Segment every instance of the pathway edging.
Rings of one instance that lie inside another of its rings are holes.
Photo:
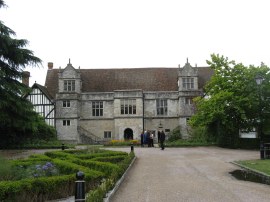
[[[137,157],[135,156],[134,158],[127,169],[126,170],[125,172],[119,180],[118,180],[113,189],[106,194],[107,197],[102,200],[105,202],[109,202],[111,198],[116,192],[121,184],[125,178],[129,170],[130,170],[134,163]]]

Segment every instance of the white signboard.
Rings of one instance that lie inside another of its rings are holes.
[[[257,138],[257,132],[255,131],[249,131],[251,132],[245,131],[241,131],[240,129],[239,134],[240,138]]]

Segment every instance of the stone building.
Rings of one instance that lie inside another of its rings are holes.
[[[188,135],[187,121],[194,113],[194,107],[192,99],[197,96],[202,96],[205,83],[210,79],[212,72],[209,67],[192,67],[188,61],[183,67],[169,68],[148,68],[114,69],[76,69],[70,63],[63,69],[54,69],[52,63],[49,64],[45,85],[48,91],[54,100],[55,108],[55,126],[60,140],[78,143],[85,143],[95,141],[101,141],[115,139],[138,139],[142,131],[147,130],[151,130],[156,134],[161,127],[167,134],[179,125],[184,136]]]

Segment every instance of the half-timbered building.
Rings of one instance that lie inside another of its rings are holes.
[[[51,126],[55,126],[55,104],[53,98],[48,91],[46,87],[43,86],[36,83],[30,88],[32,89],[30,93],[26,95],[26,99],[27,99],[33,104],[34,108],[35,111],[43,117],[44,117],[46,123]]]

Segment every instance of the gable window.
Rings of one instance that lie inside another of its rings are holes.
[[[101,101],[96,101],[92,102],[92,116],[103,116],[103,102]]]
[[[121,100],[121,114],[136,114],[136,100],[134,99],[129,99],[125,100]]]
[[[104,138],[111,138],[111,131],[104,131]]]
[[[167,100],[165,99],[160,99],[156,100],[157,115],[167,115]]]
[[[67,92],[74,91],[75,91],[75,80],[64,80],[64,91],[69,91]]]
[[[63,126],[70,126],[70,120],[63,120]]]
[[[185,104],[188,105],[192,105],[193,103],[193,99],[191,97],[187,97],[186,99],[185,97]]]
[[[187,78],[182,78],[183,89],[194,89],[194,78],[186,77]]]
[[[69,108],[70,106],[70,100],[66,100],[64,101],[63,102],[63,107],[65,108]]]

